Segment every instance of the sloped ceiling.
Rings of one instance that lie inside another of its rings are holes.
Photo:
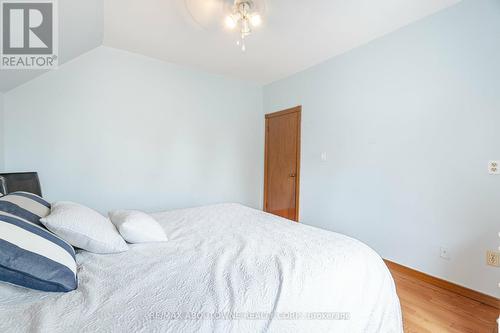
[[[247,52],[243,53],[235,44],[238,34],[226,30],[222,25],[224,15],[213,9],[214,15],[220,16],[216,21],[221,23],[203,26],[196,23],[186,8],[185,0],[106,0],[104,13],[105,17],[104,41],[105,45],[135,52],[167,61],[196,67],[207,71],[262,83],[268,83],[293,74],[411,23],[422,18],[459,2],[458,0],[267,0],[267,12],[264,18],[264,24],[248,38]],[[187,0],[215,7],[222,0]]]
[[[98,46],[102,45],[103,37],[103,0],[58,0],[59,18],[59,63],[60,65]],[[0,70],[0,91],[5,92],[26,82],[46,72],[42,70]]]
[[[185,0],[59,0],[59,31],[60,64],[68,61],[102,44],[134,52],[166,61],[190,66],[210,72],[265,84],[293,74],[375,39],[459,2],[460,0],[320,0],[305,1],[301,0],[268,0],[263,24],[247,40],[247,51],[243,53],[235,44],[237,37],[236,32],[225,29],[222,24],[224,13],[220,11],[212,11],[213,17],[209,23],[193,17],[192,13],[188,11]],[[5,71],[0,71],[0,91],[7,91],[40,75],[43,71]],[[232,0],[187,0],[217,7],[220,2]]]

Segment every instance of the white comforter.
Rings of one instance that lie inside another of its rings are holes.
[[[37,292],[4,284],[0,284],[0,332],[271,332],[402,332],[400,305],[391,276],[380,257],[364,244],[342,235],[295,223],[236,204],[217,205],[155,214],[171,239],[165,243],[132,245],[127,253],[101,255],[82,252],[77,255],[79,283],[78,290],[67,294]]]

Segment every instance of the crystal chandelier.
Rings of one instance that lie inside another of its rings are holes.
[[[240,35],[240,39],[237,41],[237,45],[241,46],[241,50],[246,51],[245,38],[252,33],[252,27],[257,27],[261,25],[262,21],[261,15],[257,12],[253,0],[235,0],[232,8],[232,12],[225,19],[225,26],[232,30],[238,27]]]

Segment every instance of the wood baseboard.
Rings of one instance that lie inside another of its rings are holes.
[[[388,260],[384,260],[389,269],[392,271],[400,272],[419,280],[444,289],[474,300],[493,307],[500,309],[500,299],[479,292],[456,284],[430,275],[399,264]]]

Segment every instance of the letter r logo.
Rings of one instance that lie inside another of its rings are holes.
[[[53,4],[49,2],[2,2],[3,54],[53,54],[53,30],[54,26],[53,21]]]

